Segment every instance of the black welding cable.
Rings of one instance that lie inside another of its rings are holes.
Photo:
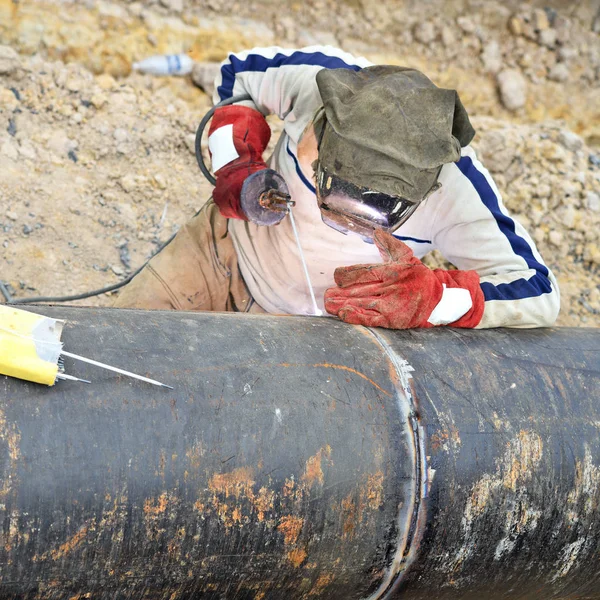
[[[42,302],[66,302],[84,299],[119,289],[131,281],[146,265],[149,261],[153,257],[171,242],[175,235],[174,233],[165,243],[158,248],[146,262],[133,273],[123,280],[113,285],[89,292],[75,295],[58,297],[45,296],[24,298],[13,298],[4,283],[0,280],[0,291],[5,298],[7,304],[22,304]],[[239,102],[250,100],[250,96],[246,94],[233,97],[222,101],[210,109],[203,118],[198,127],[195,140],[195,153],[197,162],[200,169],[208,181],[214,186],[216,182],[214,177],[206,166],[203,159],[201,149],[201,141],[204,130],[208,122],[217,108]]]
[[[7,304],[23,304],[43,302],[66,302],[84,299],[119,289],[128,283],[147,265],[149,261],[167,246],[174,238],[177,233],[175,233],[155,251],[146,262],[142,264],[139,268],[123,280],[115,284],[93,291],[75,295],[58,297],[45,296],[22,298],[13,298],[4,284],[0,280],[0,291],[4,295]]]
[[[11,298],[11,296],[8,290],[2,281],[0,281],[0,291],[4,296],[7,302],[10,302]]]

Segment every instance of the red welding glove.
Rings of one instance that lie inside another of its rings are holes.
[[[448,325],[455,327],[473,328],[479,323],[483,315],[484,299],[477,272],[439,269],[431,270],[416,258],[408,246],[388,233],[378,230],[375,234],[374,240],[385,263],[336,268],[334,276],[337,287],[328,289],[325,294],[325,307],[328,312],[351,324],[399,329]]]
[[[248,220],[240,205],[240,198],[242,186],[246,178],[256,172],[268,168],[261,156],[270,141],[271,131],[264,117],[259,111],[245,106],[231,105],[215,109],[209,132],[209,146],[216,178],[216,185],[213,192],[213,200],[224,217]]]

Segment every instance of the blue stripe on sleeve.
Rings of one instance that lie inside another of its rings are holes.
[[[222,82],[217,89],[221,100],[229,98],[233,95],[233,90],[236,74],[242,72],[264,72],[268,69],[288,65],[316,65],[331,69],[338,68],[347,68],[357,71],[362,70],[360,66],[346,64],[341,58],[327,55],[321,52],[309,53],[298,51],[288,55],[279,53],[270,59],[257,54],[250,54],[243,61],[232,55],[228,56],[230,61],[221,68]]]
[[[392,233],[393,237],[394,237],[402,241],[412,241],[418,243],[428,244],[432,244],[432,240],[425,240],[408,236],[404,236],[393,234]]]
[[[535,275],[528,279],[521,278],[510,283],[504,283],[496,286],[488,282],[482,282],[481,287],[486,301],[491,300],[514,300],[535,297],[552,292],[552,286],[548,276],[549,272],[546,266],[537,261],[530,246],[526,240],[516,234],[514,221],[500,210],[498,198],[485,177],[475,166],[470,157],[464,156],[457,163],[458,168],[470,181],[479,195],[484,205],[489,209],[496,221],[501,232],[507,237],[513,252],[524,259],[528,267],[536,271]]]
[[[295,165],[296,172],[301,180],[308,189],[314,194],[316,194],[316,189],[305,176],[301,169],[296,156],[292,152],[289,147],[289,140],[286,146],[286,150],[289,156],[292,158]]]

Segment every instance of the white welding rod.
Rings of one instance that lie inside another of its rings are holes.
[[[56,378],[60,380],[66,380],[82,382],[89,384],[91,384],[91,381],[82,379],[69,375],[68,374],[59,372],[58,374],[57,372]]]
[[[122,374],[151,384],[172,389],[174,388],[158,381],[135,374],[100,362],[77,355],[63,350],[61,354],[96,366]]]
[[[314,314],[317,316],[322,316],[323,312],[318,307],[309,274],[304,255],[300,242],[290,203],[288,205],[288,211],[293,231],[299,251],[300,256],[305,276],[309,290],[313,305]]]

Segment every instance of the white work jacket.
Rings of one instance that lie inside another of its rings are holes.
[[[523,227],[508,214],[493,179],[477,158],[472,148],[466,146],[458,162],[444,165],[440,174],[441,188],[429,197],[393,235],[410,246],[419,259],[435,248],[458,269],[477,271],[485,300],[484,315],[478,327],[532,327],[553,325],[559,311],[559,293],[555,277],[544,263],[532,240]],[[297,50],[275,47],[254,49],[230,55],[222,64],[215,88],[214,102],[247,93],[253,101],[245,103],[266,115],[275,114],[284,121],[284,130],[269,162],[284,178],[295,203],[294,214],[302,248],[319,307],[324,310],[324,291],[334,285],[333,273],[336,267],[364,263],[382,263],[377,247],[356,236],[343,234],[323,224],[316,199],[313,174],[303,171],[297,159],[297,143],[306,126],[322,104],[315,77],[322,68],[347,68],[359,70],[372,64],[330,46],[313,46]],[[313,306],[290,221],[287,217],[280,225],[266,227],[235,219],[229,220],[229,228],[239,259],[240,270],[253,297],[268,313],[313,314]]]

